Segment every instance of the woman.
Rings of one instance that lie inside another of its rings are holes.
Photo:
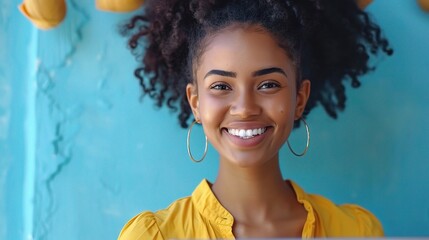
[[[344,82],[351,81],[352,86],[359,87],[358,77],[373,69],[368,64],[369,55],[381,52],[392,54],[387,41],[380,36],[380,30],[352,0],[214,0],[207,1],[187,0],[149,1],[143,14],[135,17],[126,25],[124,34],[130,36],[129,44],[136,56],[143,56],[140,67],[135,72],[145,93],[152,97],[160,107],[165,101],[168,107],[175,109],[177,100],[181,104],[179,119],[182,127],[186,127],[192,114],[195,120],[190,126],[189,133],[196,122],[201,124],[208,140],[220,155],[219,173],[214,183],[203,180],[190,197],[177,200],[166,209],[155,212],[144,212],[131,219],[122,230],[119,239],[205,239],[210,238],[229,239],[247,237],[363,237],[383,235],[381,224],[370,212],[356,205],[336,205],[327,199],[320,196],[307,194],[295,183],[282,177],[279,165],[279,150],[287,140],[291,130],[301,122],[305,125],[308,139],[304,153],[292,152],[297,155],[303,155],[308,148],[309,130],[304,118],[317,104],[322,105],[328,114],[334,118],[345,106],[345,95]],[[191,160],[200,161],[194,157],[188,144]]]

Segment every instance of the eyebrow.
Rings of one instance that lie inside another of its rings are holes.
[[[214,75],[218,75],[226,77],[236,78],[237,74],[234,72],[227,71],[214,69],[212,70],[210,70],[204,77],[204,79],[208,77],[209,76]]]
[[[273,68],[269,68],[258,70],[252,73],[252,77],[256,77],[273,73],[279,73],[287,77],[287,75],[283,69],[276,67],[271,67]],[[217,75],[227,77],[235,78],[237,77],[237,73],[229,71],[220,70],[216,69],[212,69],[214,70],[210,70],[204,77],[204,79],[212,75]]]
[[[287,77],[287,75],[283,69],[276,67],[271,67],[273,68],[269,68],[263,69],[253,72],[252,76],[255,77],[269,74],[274,73],[279,73]]]

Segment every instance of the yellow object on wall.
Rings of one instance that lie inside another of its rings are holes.
[[[41,29],[49,29],[54,27],[61,23],[64,18],[66,14],[66,4],[64,0],[25,0],[19,7],[22,13],[37,27]]]
[[[137,9],[143,5],[144,0],[96,0],[96,6],[99,10],[115,12],[126,12],[133,11]]]
[[[19,7],[24,16],[26,16],[37,28],[45,30],[50,29],[55,27],[62,22],[66,14],[66,5],[65,0],[24,0],[22,4]],[[135,10],[142,6],[145,0],[96,0],[96,7],[100,10],[114,12],[126,12]]]
[[[371,3],[372,3],[373,0],[357,0],[357,5],[358,5],[360,9],[364,9],[365,8]]]
[[[424,11],[429,12],[429,0],[418,0],[418,2],[421,7]]]

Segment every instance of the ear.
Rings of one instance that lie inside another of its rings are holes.
[[[305,109],[306,104],[310,95],[311,82],[308,80],[306,79],[301,82],[297,95],[297,98],[295,112],[295,120],[297,120],[301,118],[303,113]]]
[[[186,89],[187,99],[193,113],[195,119],[198,123],[200,121],[199,108],[199,101],[198,97],[197,88],[196,84],[190,83],[188,83],[186,87]]]

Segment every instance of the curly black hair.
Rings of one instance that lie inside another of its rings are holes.
[[[358,77],[375,69],[369,63],[370,56],[381,52],[389,55],[393,53],[386,38],[382,37],[380,27],[373,22],[368,14],[360,9],[354,0],[148,0],[142,12],[125,24],[122,29],[122,34],[129,38],[128,45],[140,64],[133,74],[139,79],[144,95],[148,95],[155,100],[156,105],[160,107],[165,104],[175,112],[180,105],[179,119],[182,127],[186,127],[191,114],[185,91],[186,85],[194,80],[193,69],[195,63],[204,51],[204,40],[209,36],[233,24],[246,24],[262,26],[270,33],[286,51],[296,66],[298,83],[303,79],[309,79],[313,87],[304,112],[305,117],[319,102],[330,117],[337,118],[338,112],[345,109],[346,96],[344,83],[348,80],[355,89],[361,85]]]

